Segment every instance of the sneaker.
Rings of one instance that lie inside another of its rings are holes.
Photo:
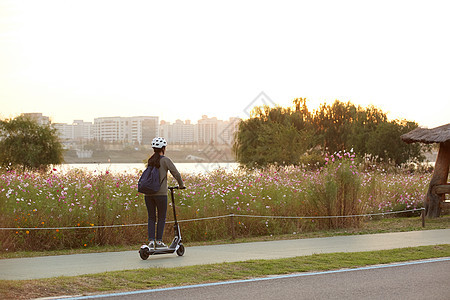
[[[167,248],[167,244],[166,246],[162,241],[156,241],[156,247],[159,248]]]
[[[153,240],[149,242],[148,247],[151,249],[155,249],[155,240],[154,242]]]

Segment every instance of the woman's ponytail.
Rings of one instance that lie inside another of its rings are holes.
[[[164,150],[161,148],[153,148],[154,150],[154,154],[149,158],[148,162],[148,166],[150,166],[155,167],[159,169],[160,167],[161,152]]]

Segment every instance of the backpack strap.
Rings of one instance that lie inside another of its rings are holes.
[[[165,175],[161,181],[160,179],[160,186],[164,180],[167,176],[167,173],[166,176]],[[152,169],[157,167],[151,167]],[[159,168],[157,168],[158,170],[159,172]]]
[[[167,176],[167,172],[165,176],[161,181],[160,184],[161,185],[164,180]],[[166,157],[164,155],[160,155],[160,160],[164,157]]]

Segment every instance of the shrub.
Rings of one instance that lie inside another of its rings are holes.
[[[310,182],[308,188],[308,201],[313,204],[316,212],[322,216],[341,216],[358,215],[362,213],[362,207],[360,197],[360,188],[361,182],[357,168],[354,163],[355,154],[343,151],[343,154],[337,153],[325,158],[326,162],[326,166],[323,170],[319,182]],[[332,228],[350,226],[358,226],[361,218],[356,217],[352,218],[331,218],[327,220],[328,226]]]

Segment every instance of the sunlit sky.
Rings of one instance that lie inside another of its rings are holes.
[[[72,123],[75,119],[90,121],[97,117],[154,115],[171,122],[177,119],[196,121],[205,115],[226,119],[233,116],[246,117],[244,110],[250,104],[261,104],[257,97],[262,91],[274,102],[282,106],[291,106],[293,98],[306,97],[309,108],[315,108],[321,103],[339,100],[365,106],[372,104],[386,112],[391,119],[402,118],[418,122],[420,126],[433,127],[450,123],[450,1],[444,1],[243,1],[95,1],[0,0],[0,118],[10,118],[25,112],[42,112],[56,122]]]

